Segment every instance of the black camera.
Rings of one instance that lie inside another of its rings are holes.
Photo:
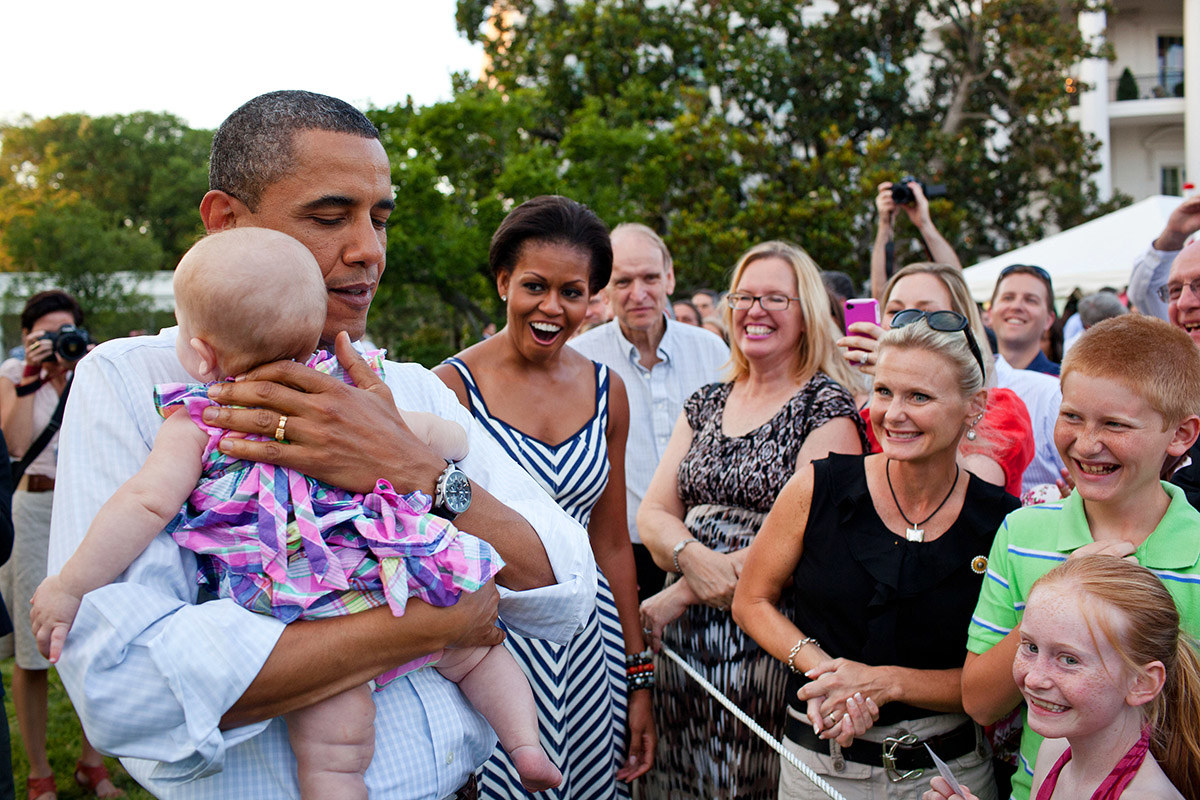
[[[52,353],[43,361],[52,362],[59,356],[63,361],[72,363],[78,361],[88,352],[88,348],[92,343],[89,333],[85,329],[68,324],[62,326],[56,331],[44,332],[39,339],[52,342]]]
[[[926,198],[942,197],[947,195],[947,190],[945,184],[926,184],[911,176],[906,176],[899,181],[894,182],[891,188],[892,198],[895,203],[902,205],[910,205],[915,204],[916,200],[914,193],[908,184],[915,183],[920,186]]]

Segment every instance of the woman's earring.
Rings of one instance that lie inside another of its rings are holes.
[[[507,296],[503,294],[500,297],[501,301],[503,302],[507,302]]]
[[[977,441],[978,435],[974,427],[981,421],[983,414],[979,414],[970,424],[966,436],[967,440],[972,442]]]

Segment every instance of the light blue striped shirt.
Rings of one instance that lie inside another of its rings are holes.
[[[227,599],[196,605],[195,558],[161,533],[118,582],[85,595],[58,668],[91,741],[106,752],[120,755],[132,775],[159,798],[299,798],[296,769],[283,721],[276,719],[226,731],[219,730],[220,719],[255,678],[284,628],[278,620],[249,612]],[[55,574],[79,544],[98,509],[145,461],[161,421],[151,400],[154,383],[191,381],[176,358],[174,327],[152,337],[118,340],[101,345],[78,365],[60,438],[59,470],[51,537],[49,572]],[[470,478],[524,516],[538,530],[559,583],[522,593],[501,589],[501,617],[515,631],[564,643],[585,623],[594,605],[597,574],[586,534],[476,424],[440,380],[418,365],[387,362],[384,373],[399,408],[427,411],[461,423],[468,432],[471,453],[461,464]],[[488,724],[467,702],[457,687],[432,669],[421,669],[397,680],[373,696],[377,706],[375,755],[365,778],[372,797],[439,799],[454,791],[491,753],[496,740]]]
[[[641,542],[636,525],[637,511],[664,452],[684,403],[697,389],[719,380],[721,368],[729,361],[729,350],[718,336],[708,330],[667,319],[666,330],[657,350],[660,362],[649,369],[641,365],[637,347],[626,339],[615,320],[588,331],[568,343],[576,350],[592,360],[607,366],[623,378],[629,403],[630,417],[625,457],[626,505],[630,537],[633,542]]]

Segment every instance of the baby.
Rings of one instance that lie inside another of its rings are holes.
[[[419,492],[401,497],[382,479],[368,495],[349,492],[273,465],[231,459],[216,448],[222,436],[241,435],[208,426],[200,416],[210,402],[204,384],[156,386],[156,403],[165,418],[144,466],[100,509],[83,542],[58,575],[46,578],[33,597],[33,627],[43,653],[56,662],[83,595],[116,579],[164,528],[182,545],[200,555],[200,583],[252,610],[289,621],[350,613],[386,604],[400,617],[410,595],[436,606],[454,605],[461,593],[478,591],[504,564],[490,545],[430,513],[430,499]],[[177,353],[183,366],[197,381],[214,382],[280,359],[306,360],[311,367],[351,382],[334,357],[314,354],[326,316],[326,288],[317,262],[304,246],[284,233],[256,228],[238,228],[208,236],[191,248],[178,265],[174,279],[178,326]],[[562,776],[540,746],[533,694],[519,666],[503,646],[445,650],[397,668],[375,679],[378,686],[428,663],[457,685],[492,725],[528,789],[535,791],[557,786]],[[366,684],[285,716],[304,798],[367,798],[364,774],[374,751],[374,705]],[[468,446],[463,428],[427,413],[402,412],[406,424],[435,451],[450,461],[464,458]],[[382,371],[382,353],[366,354],[373,370]]]
[[[1045,738],[1038,751],[1032,789],[1035,800],[1058,798],[1194,798],[1200,790],[1200,743],[1193,728],[1200,715],[1200,663],[1188,637],[1180,632],[1180,616],[1172,597],[1158,577],[1145,568],[1107,554],[1072,557],[1036,581],[1019,627],[1020,643],[1011,672],[1029,708],[1027,724]],[[925,800],[975,797],[963,786],[964,795],[953,794],[945,781],[935,777]]]

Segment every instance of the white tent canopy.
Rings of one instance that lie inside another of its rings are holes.
[[[1157,195],[1034,243],[984,261],[964,270],[964,277],[976,302],[986,302],[990,299],[997,277],[1004,267],[1014,264],[1028,264],[1042,267],[1051,274],[1057,300],[1061,302],[1078,286],[1087,294],[1106,286],[1121,288],[1127,285],[1134,262],[1163,230],[1170,214],[1183,200],[1179,197]]]

